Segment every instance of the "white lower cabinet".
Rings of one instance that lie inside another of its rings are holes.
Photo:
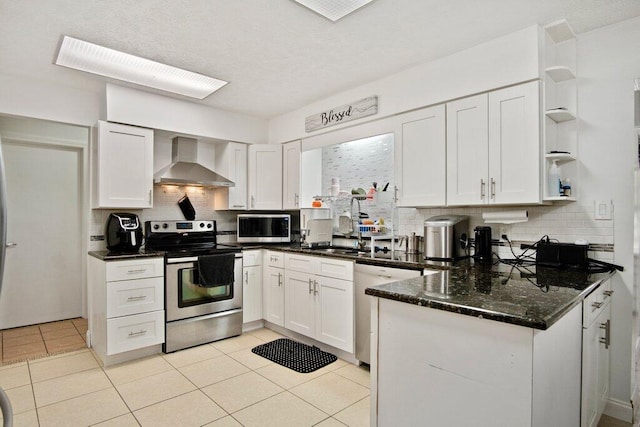
[[[262,267],[261,250],[243,251],[243,323],[247,323],[255,321],[261,320],[263,316],[262,297]]]
[[[611,322],[611,284],[608,280],[583,301],[583,343],[582,366],[582,402],[581,427],[593,427],[597,426],[609,396],[609,370]]]
[[[90,255],[88,264],[89,314],[89,328],[90,344],[104,365],[122,362],[162,351],[160,346],[164,341],[165,330],[164,297],[164,258],[139,258],[127,260],[102,261]]]
[[[284,326],[284,254],[280,252],[270,251],[265,251],[263,261],[263,318],[266,320],[279,326]]]
[[[353,277],[353,262],[323,257],[318,257],[290,254],[285,254],[285,324],[286,328],[348,352],[354,353],[354,300]]]

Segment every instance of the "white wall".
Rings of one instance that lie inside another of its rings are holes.
[[[637,142],[634,130],[634,78],[640,77],[640,19],[632,19],[619,24],[578,36],[579,111],[579,150],[581,162],[580,178],[581,182],[580,197],[586,200],[613,200],[615,228],[614,233],[616,263],[625,266],[625,272],[618,274],[613,283],[614,294],[613,299],[612,322],[611,397],[627,403],[636,380],[633,377],[632,350],[635,339],[632,335],[633,287],[633,232],[634,170],[637,166]]]
[[[101,116],[103,94],[52,84],[46,82],[29,79],[19,76],[0,74],[0,114],[35,118],[78,125],[92,126]]]
[[[417,66],[387,77],[349,90],[270,120],[269,125],[269,143],[281,143],[327,132],[327,129],[306,134],[304,130],[305,117],[376,94],[379,99],[379,109],[377,115],[328,128],[328,131],[348,127],[387,116],[456,98],[536,78],[539,76],[538,50],[540,41],[540,34],[537,26],[532,26],[441,59]]]

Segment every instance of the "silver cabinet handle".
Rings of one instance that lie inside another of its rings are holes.
[[[592,312],[602,307],[605,304],[602,302],[596,302],[592,303]]]
[[[245,278],[245,284],[249,285],[248,284],[248,271],[246,271],[244,272]]]
[[[5,246],[8,248],[15,247],[18,245],[17,243],[13,242],[7,242]]]
[[[146,270],[145,268],[141,268],[141,269],[128,270],[127,273],[128,274],[136,274],[145,272]]]
[[[295,199],[294,197],[295,203],[294,201],[295,205],[295,206],[299,206],[299,194],[297,193],[295,193]]]
[[[312,288],[313,282],[314,281],[310,278],[308,281],[309,285],[308,289],[308,293],[310,294],[315,290]]]
[[[313,280],[314,286],[314,293],[316,296],[319,292],[318,287],[318,282],[317,280]]]
[[[148,201],[150,205],[152,201],[152,189],[150,189],[148,195]]]
[[[604,299],[608,298],[606,297],[611,297],[614,292],[613,290],[605,290],[607,291],[603,291]]]
[[[605,323],[601,323],[599,327],[600,329],[604,329],[605,331],[605,337],[601,337],[598,342],[605,344],[605,348],[608,349],[610,345],[610,319],[607,319]]]
[[[480,188],[481,186],[480,192],[481,200],[484,200],[485,196],[485,183],[483,179],[481,179]]]
[[[278,286],[281,286],[282,282],[281,284],[282,273],[278,273]]]
[[[138,296],[131,296],[127,298],[127,301],[138,301],[143,300],[147,298],[147,295],[142,295]]]
[[[246,206],[244,205],[233,205],[234,208],[243,208]]]
[[[253,196],[251,196],[251,208],[255,208],[255,197]]]
[[[130,332],[128,335],[129,338],[137,337],[138,336],[144,335],[149,331],[145,330],[141,330],[137,332]]]
[[[379,278],[384,279],[392,279],[392,276],[387,275],[383,275],[382,274],[378,275]]]
[[[493,177],[491,178],[490,179],[490,184],[491,198],[495,200],[495,189],[496,183]]]

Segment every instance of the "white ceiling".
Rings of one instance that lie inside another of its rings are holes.
[[[227,86],[200,102],[218,108],[264,118],[271,118],[344,90],[463,49],[534,24],[545,24],[565,17],[578,34],[640,15],[640,0],[377,0],[334,23],[290,0],[0,0],[0,73],[25,76],[98,92],[102,90],[106,79],[53,65],[61,37],[67,35],[229,81]]]

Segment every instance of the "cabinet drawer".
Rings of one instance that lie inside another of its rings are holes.
[[[351,261],[346,261],[323,257],[318,259],[316,274],[322,276],[335,278],[344,280],[353,281],[353,267],[354,263]]]
[[[257,266],[262,265],[262,250],[249,250],[242,252],[243,256],[243,267],[253,266]]]
[[[107,320],[107,355],[111,355],[163,343],[164,341],[164,310],[160,310],[153,312],[121,317]]]
[[[611,281],[607,280],[591,293],[583,302],[583,328],[587,329],[596,318],[607,306],[611,300]]]
[[[109,318],[142,313],[164,309],[164,281],[162,277],[153,277],[144,279],[121,281],[107,283],[106,298],[107,296],[107,317]]]
[[[315,273],[316,269],[317,262],[317,258],[309,256],[291,254],[287,253],[285,256],[285,269],[293,271],[305,272],[311,274]]]
[[[154,277],[164,277],[164,263],[163,258],[143,258],[124,261],[111,261],[106,263],[106,281],[116,281]]]
[[[280,252],[269,251],[265,251],[264,259],[263,260],[263,264],[267,266],[280,268],[284,268],[284,253]]]

